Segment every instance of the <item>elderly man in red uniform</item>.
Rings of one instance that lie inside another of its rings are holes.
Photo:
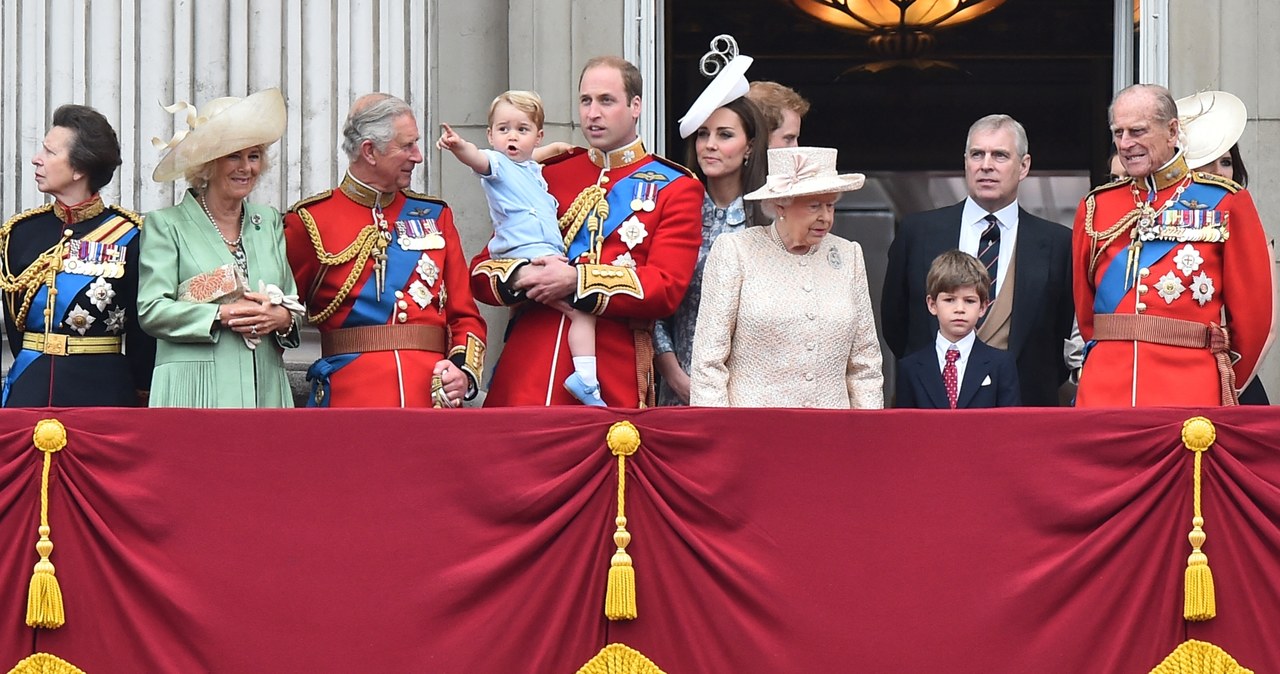
[[[400,98],[381,93],[365,95],[354,102],[343,129],[343,148],[351,163],[340,187],[301,201],[285,216],[285,234],[289,260],[300,292],[304,294],[311,320],[321,331],[322,356],[306,374],[313,387],[308,406],[407,407],[454,407],[475,394],[483,367],[485,326],[470,291],[466,261],[449,207],[443,202],[406,190],[415,166],[422,161],[417,123],[411,108]]]
[[[472,287],[477,298],[488,304],[513,307],[512,324],[488,392],[485,406],[574,404],[579,401],[562,386],[572,368],[567,342],[567,320],[559,308],[565,303],[598,316],[596,340],[600,394],[608,406],[643,407],[653,402],[652,321],[673,314],[691,279],[701,239],[702,185],[681,166],[646,152],[635,130],[641,107],[641,77],[634,65],[618,57],[599,57],[589,61],[580,76],[579,115],[590,149],[575,148],[547,161],[543,174],[555,199],[570,263],[551,257],[533,260],[491,259],[486,249],[472,261]]]
[[[1235,405],[1237,393],[1253,375],[1270,340],[1273,308],[1271,265],[1265,233],[1249,193],[1230,180],[1189,170],[1178,142],[1179,123],[1176,105],[1166,88],[1152,85],[1135,85],[1119,92],[1111,105],[1110,118],[1114,140],[1129,177],[1094,190],[1080,203],[1074,225],[1074,292],[1080,330],[1089,345],[1077,397],[1079,406]]]

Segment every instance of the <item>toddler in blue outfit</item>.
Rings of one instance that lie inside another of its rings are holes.
[[[515,258],[531,260],[551,256],[564,260],[566,249],[556,215],[558,202],[549,194],[539,163],[532,157],[543,137],[544,110],[540,97],[534,92],[512,90],[497,96],[489,108],[487,137],[492,149],[482,150],[453,131],[448,124],[442,124],[442,134],[436,145],[438,149],[448,151],[479,175],[489,205],[495,233],[489,245],[491,258]],[[600,395],[595,352],[595,316],[563,304],[560,308],[570,320],[568,342],[575,370],[564,382],[565,387],[586,405],[606,406]]]

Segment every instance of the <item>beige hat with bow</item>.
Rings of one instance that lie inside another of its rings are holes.
[[[183,176],[187,169],[247,148],[274,143],[283,135],[286,123],[286,113],[284,99],[279,89],[270,88],[244,98],[226,97],[211,100],[200,110],[183,101],[163,108],[172,115],[187,109],[186,120],[190,130],[176,132],[167,144],[156,137],[151,140],[154,146],[168,150],[153,173],[153,181],[166,182]]]
[[[768,149],[768,176],[764,186],[744,196],[745,200],[762,200],[859,190],[865,182],[865,176],[859,173],[837,174],[837,150],[833,148],[807,147],[787,147]]]
[[[1222,91],[1205,91],[1176,100],[1179,121],[1186,141],[1184,151],[1188,168],[1195,169],[1208,165],[1226,153],[1238,142],[1246,127],[1247,113],[1244,103],[1235,95]]]

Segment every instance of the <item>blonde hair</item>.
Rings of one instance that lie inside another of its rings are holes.
[[[545,118],[545,114],[542,100],[536,92],[521,90],[509,90],[497,96],[491,104],[488,113],[488,125],[492,126],[495,112],[498,104],[505,103],[527,114],[537,129],[542,130]]]
[[[191,188],[202,195],[207,189],[209,182],[213,175],[214,166],[220,157],[204,163],[189,167],[184,172],[184,178]],[[242,149],[241,151],[258,150],[261,156],[260,163],[260,176],[268,171],[270,167],[270,160],[267,152],[268,144],[261,144]]]
[[[987,304],[989,300],[991,279],[986,267],[974,256],[954,248],[943,253],[932,261],[926,279],[926,289],[928,297],[935,299],[942,293],[953,293],[961,288],[973,286],[982,304]]]

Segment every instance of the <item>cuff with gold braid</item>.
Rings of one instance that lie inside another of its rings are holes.
[[[490,259],[482,262],[476,266],[472,273],[473,276],[484,276],[488,280],[493,296],[506,306],[524,301],[526,297],[524,291],[513,288],[511,284],[515,272],[530,261],[523,259]]]
[[[607,306],[609,298],[615,295],[624,294],[643,300],[644,292],[635,269],[629,267],[595,264],[577,264],[578,281],[573,304],[576,308],[596,314],[602,314]]]
[[[452,347],[447,358],[467,374],[469,379],[467,392],[464,396],[466,400],[471,400],[477,395],[484,365],[485,343],[472,333],[467,333],[466,344]]]

